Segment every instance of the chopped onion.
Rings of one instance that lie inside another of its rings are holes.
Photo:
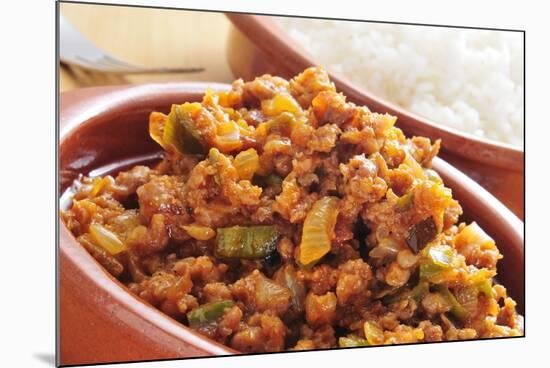
[[[89,226],[89,232],[90,236],[94,243],[98,245],[107,251],[110,255],[115,255],[124,251],[127,249],[123,242],[119,239],[117,235],[98,223],[94,223]]]

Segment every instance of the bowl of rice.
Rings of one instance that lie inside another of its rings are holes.
[[[503,31],[318,19],[227,14],[233,25],[227,45],[227,57],[235,77],[245,79],[266,73],[288,77],[310,65],[320,65],[327,69],[336,85],[351,101],[369,106],[373,111],[389,113],[398,117],[399,127],[407,134],[443,140],[441,156],[490,191],[522,219],[524,214],[524,117],[523,32]]]

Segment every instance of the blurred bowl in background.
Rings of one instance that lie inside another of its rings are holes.
[[[331,78],[335,83],[337,89],[347,96],[349,100],[362,105],[367,105],[372,111],[387,112],[398,117],[397,125],[408,135],[424,136],[433,140],[442,139],[441,157],[465,173],[498,198],[520,218],[524,219],[524,152],[514,146],[482,138],[446,127],[414,114],[356,86],[340,74],[328,70]],[[320,64],[286,33],[271,17],[241,14],[226,14],[232,23],[226,48],[228,62],[236,78],[250,79],[266,73],[289,78],[299,73],[309,66]]]

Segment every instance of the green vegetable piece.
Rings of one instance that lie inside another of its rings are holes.
[[[417,302],[420,302],[429,291],[429,283],[426,281],[421,281],[411,290],[410,297],[413,299]]]
[[[420,260],[420,279],[429,279],[443,271],[451,267],[454,261],[455,257],[452,248],[446,245],[435,245],[427,249],[424,256]]]
[[[191,114],[191,104],[184,104],[182,105],[172,105],[167,121],[164,127],[163,138],[163,142],[170,145],[183,154],[201,154],[205,152],[202,142],[202,138],[195,126]]]
[[[190,326],[194,327],[214,322],[222,316],[226,308],[230,308],[234,306],[234,302],[230,300],[225,300],[223,301],[218,301],[205,304],[198,307],[187,313],[187,318]]]
[[[216,256],[223,258],[232,258],[247,259],[264,258],[275,251],[277,242],[280,236],[280,234],[274,226],[250,226],[246,227],[240,226],[224,228],[217,228],[216,246],[215,250]]]
[[[422,280],[413,288],[393,295],[388,295],[383,298],[383,302],[388,305],[397,302],[408,299],[413,299],[417,302],[420,302],[423,298],[429,291],[429,282]]]
[[[483,293],[487,298],[494,298],[495,295],[492,286],[491,280],[486,280],[476,284],[477,288],[478,288],[479,292]]]
[[[367,340],[354,335],[350,335],[346,337],[340,337],[338,341],[339,347],[345,348],[346,347],[354,347],[369,346],[369,344]]]
[[[398,212],[404,212],[410,209],[411,208],[414,201],[414,191],[405,194],[398,198],[396,203],[395,206],[395,211]]]
[[[450,312],[461,322],[465,322],[469,315],[468,311],[460,304],[450,290],[445,285],[437,284],[439,285],[434,285],[434,289],[438,292],[443,295],[443,296],[451,306]]]
[[[409,229],[409,233],[406,239],[406,241],[409,247],[414,253],[418,253],[427,244],[435,238],[437,234],[437,228],[435,223],[433,219],[430,217],[414,225]]]
[[[428,168],[424,169],[424,171],[425,174],[428,179],[429,180],[435,183],[439,184],[443,184],[443,182],[441,178],[437,172],[432,169],[427,169]]]
[[[480,293],[479,288],[475,285],[470,285],[463,287],[465,286],[459,288],[455,291],[454,295],[459,304],[467,311],[468,315],[470,315],[477,312],[478,308],[478,297]]]

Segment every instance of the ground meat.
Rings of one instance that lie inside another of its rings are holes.
[[[417,302],[413,299],[407,299],[400,301],[391,305],[390,308],[395,314],[396,312],[397,318],[401,321],[408,321],[414,316],[416,311],[418,307]]]
[[[115,182],[119,188],[118,193],[121,197],[126,197],[136,192],[137,188],[147,183],[155,172],[146,166],[136,166],[128,171],[122,172],[117,175]]]
[[[336,90],[325,71],[311,67],[289,81],[268,74],[247,82],[236,80],[229,91],[206,91],[202,101],[175,105],[169,116],[155,111],[150,118],[154,139],[166,148],[160,163],[151,168],[140,166],[99,178],[79,177],[71,206],[60,214],[66,226],[83,246],[104,268],[145,301],[203,335],[243,352],[260,352],[335,348],[340,337],[368,337],[374,345],[513,336],[523,335],[523,321],[514,302],[494,279],[500,254],[494,240],[475,224],[459,224],[462,209],[431,165],[441,143],[421,137],[407,138],[396,125],[396,118],[350,102]],[[186,147],[166,142],[157,134],[177,121],[176,135],[185,133]],[[264,233],[246,229],[246,240],[234,226],[247,227],[262,225],[270,228]],[[193,154],[186,153],[187,142],[196,148]],[[221,247],[231,248],[234,256],[225,255]]]
[[[313,113],[315,118],[312,123],[313,126],[320,126],[328,123],[330,124],[334,124],[341,126],[350,121],[354,116],[356,112],[356,107],[352,104],[346,103],[345,96],[334,91],[322,91],[312,100],[311,104]]]
[[[394,312],[388,312],[384,314],[379,318],[378,323],[382,329],[387,330],[394,330],[398,325],[399,327],[399,322],[397,316]]]
[[[109,194],[104,194],[98,197],[86,198],[79,200],[74,200],[71,209],[71,211],[63,214],[64,221],[66,221],[68,228],[77,236],[85,233],[91,223],[96,223],[103,224],[110,219],[118,216],[124,213],[124,207]]]
[[[294,248],[295,248],[293,243],[289,238],[285,237],[284,237],[278,242],[277,249],[278,253],[281,255],[283,262],[287,263],[292,261],[294,257]]]
[[[285,177],[289,174],[292,169],[292,157],[288,155],[278,155],[274,157],[273,158],[274,171],[282,177]]]
[[[316,196],[312,195],[308,195],[306,190],[298,185],[295,178],[291,180],[285,179],[282,185],[282,193],[276,197],[276,201],[273,205],[273,210],[292,223],[295,223],[303,221],[308,211],[315,200]]]
[[[126,240],[126,242],[134,251],[143,255],[147,255],[164,250],[169,241],[169,235],[165,215],[161,214],[155,214],[151,217],[149,227],[140,225],[134,228]]]
[[[419,325],[420,328],[422,328],[424,335],[424,341],[429,342],[442,341],[443,339],[443,331],[441,327],[442,326],[432,324],[430,321],[422,321]]]
[[[497,320],[496,321],[498,325],[507,326],[511,328],[517,327],[516,325],[517,321],[517,317],[515,311],[516,303],[510,298],[505,298],[503,308],[501,308],[497,316]]]
[[[495,269],[498,260],[501,256],[497,249],[491,249],[483,250],[476,244],[465,245],[459,252],[464,255],[466,259],[466,264],[473,265],[479,268],[484,268]]]
[[[438,154],[440,147],[441,141],[437,140],[432,146],[430,139],[423,137],[411,137],[411,143],[417,148],[412,151],[414,159],[423,165],[428,166],[431,162],[434,157]]]
[[[175,263],[172,268],[173,272],[179,275],[189,274],[195,285],[200,285],[201,288],[208,284],[221,281],[224,274],[227,269],[226,265],[222,263],[218,263],[208,256],[201,256],[196,258],[192,257],[186,258]]]
[[[312,268],[311,270],[303,269],[298,270],[298,278],[306,283],[309,290],[318,295],[321,295],[334,288],[337,282],[337,273],[334,269],[327,265],[323,264]]]
[[[343,306],[349,304],[360,303],[365,304],[370,295],[370,291],[368,289],[368,283],[371,278],[372,280],[372,272],[369,265],[360,259],[355,260],[351,260],[339,266],[339,271],[336,288],[336,293],[339,305]]]
[[[312,132],[311,136],[309,138],[307,146],[309,150],[319,152],[329,152],[335,147],[338,136],[341,132],[337,125],[333,124],[328,124],[320,127]]]
[[[267,117],[263,114],[261,110],[255,109],[245,109],[243,108],[239,110],[239,111],[248,125],[256,127],[261,123],[266,121]]]
[[[367,202],[374,202],[380,199],[385,193],[387,189],[387,184],[383,179],[377,176],[378,169],[376,164],[362,155],[358,156],[354,156],[347,165],[341,164],[340,167],[344,180],[344,193],[357,205]]]
[[[243,317],[243,314],[240,308],[236,306],[227,309],[219,322],[217,326],[217,340],[225,341],[226,338],[237,332],[240,327],[240,324]]]
[[[305,301],[305,310],[307,323],[313,326],[319,326],[332,323],[336,317],[337,297],[333,292],[328,292],[323,295],[317,295],[311,292],[307,294]]]
[[[232,294],[229,288],[226,284],[219,282],[214,283],[210,283],[206,284],[202,290],[202,299],[203,303],[206,303],[223,300],[232,300]]]
[[[77,238],[78,242],[95,258],[98,262],[114,276],[119,276],[124,272],[124,267],[118,259],[111,255],[102,248],[94,244],[87,234],[85,234]]]
[[[336,344],[335,330],[329,325],[324,325],[320,327],[316,328],[311,328],[305,324],[301,329],[300,333],[302,338],[298,343],[302,346],[311,344],[307,341],[310,341],[314,349],[323,349],[334,348]]]
[[[425,311],[430,315],[434,315],[444,313],[450,310],[452,308],[449,304],[445,299],[440,293],[428,293],[422,300],[422,305]]]
[[[343,243],[339,242],[333,244],[331,251],[331,255],[334,255],[334,260],[330,263],[332,267],[338,267],[338,265],[342,264],[348,261],[358,259],[361,257],[360,253],[358,249],[360,246],[356,241],[352,240],[353,241]],[[337,234],[336,239],[340,239]]]
[[[459,329],[451,328],[446,332],[445,337],[448,340],[464,340],[473,339],[477,338],[477,334],[476,330],[471,328]]]
[[[385,334],[384,340],[386,344],[392,344],[413,343],[422,341],[424,338],[424,334],[422,328],[413,328],[409,326],[403,325],[399,325],[392,331],[386,331]]]
[[[289,308],[291,300],[291,293],[289,289],[271,280],[256,269],[249,275],[239,280],[233,284],[231,288],[233,295],[237,300],[241,301],[246,309],[251,311],[255,310],[261,312],[271,312],[277,315],[282,315]]]
[[[201,161],[201,155],[183,154],[176,152],[165,152],[164,158],[162,162],[156,170],[160,173],[165,174],[171,173],[180,176],[183,180],[187,180],[188,177],[193,168]]]
[[[293,348],[293,350],[312,350],[316,348],[315,343],[310,339],[300,339]]]
[[[215,175],[216,181],[221,190],[221,194],[230,202],[232,206],[251,205],[258,205],[262,189],[258,186],[254,186],[249,180],[240,180],[236,169],[228,158],[214,149],[210,151],[209,157],[213,167],[216,170]]]
[[[150,222],[154,214],[169,214],[176,215],[184,213],[184,204],[181,198],[180,198],[184,184],[177,176],[169,176],[165,175],[154,178],[147,183],[139,187],[137,191],[141,215],[144,219],[146,223]]]
[[[320,68],[309,68],[291,80],[289,84],[289,88],[291,93],[304,109],[308,108],[310,105],[312,100],[322,91],[335,91],[335,86],[330,80],[327,73]]]
[[[393,262],[388,268],[385,276],[385,280],[387,284],[391,286],[398,287],[402,286],[409,280],[411,273],[408,268],[402,268],[397,262]]]
[[[130,290],[135,293],[148,302],[158,307],[166,313],[176,318],[182,318],[186,312],[194,308],[198,307],[198,303],[195,297],[188,294],[193,286],[191,279],[188,274],[180,276],[166,272],[160,271],[139,283],[130,284]]]
[[[266,100],[270,99],[280,92],[288,90],[289,82],[281,78],[273,77],[265,74],[264,76],[257,78],[252,81],[244,83],[242,87],[242,94],[243,102],[248,106],[259,106],[261,100]]]
[[[266,352],[281,351],[284,347],[284,342],[286,331],[285,325],[278,317],[266,314],[257,313],[250,317],[245,324],[240,327],[238,331],[233,336],[231,340],[230,346],[242,352]]]
[[[369,126],[366,126],[359,130],[355,128],[349,129],[342,133],[340,137],[342,142],[352,145],[358,148],[360,152],[362,152],[368,155],[374,154],[374,153],[379,151],[382,144],[376,138],[375,132],[373,128]]]

